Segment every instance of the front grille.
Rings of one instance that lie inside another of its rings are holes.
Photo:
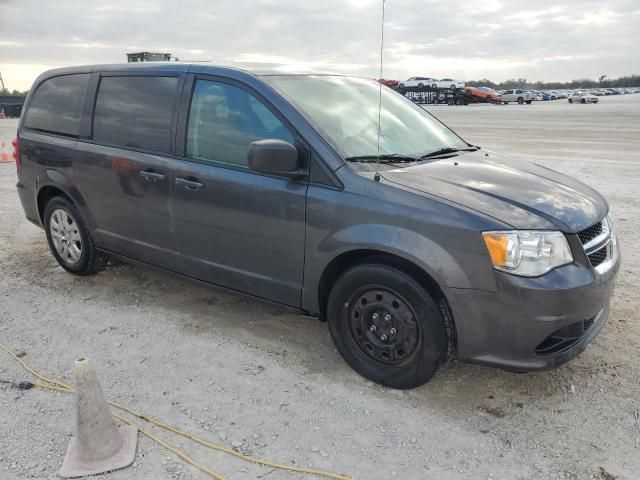
[[[579,232],[577,234],[580,240],[583,245],[587,243],[595,238],[602,233],[603,227],[602,222],[599,222],[594,225]]]
[[[602,274],[609,269],[612,264],[611,260],[615,253],[615,243],[616,241],[609,218],[606,218],[592,226],[577,233],[580,240],[591,265],[597,272]]]
[[[608,255],[608,247],[606,246],[588,255],[590,262],[593,267],[596,267],[601,264],[607,259]]]

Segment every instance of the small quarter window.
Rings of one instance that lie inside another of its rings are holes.
[[[74,137],[78,137],[83,103],[90,74],[70,74],[51,78],[40,84],[29,103],[25,115],[24,126],[28,129]]]

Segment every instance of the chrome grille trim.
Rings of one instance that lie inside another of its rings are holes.
[[[618,253],[617,240],[614,233],[610,219],[607,217],[600,222],[578,233],[579,237],[590,263],[596,272],[600,274],[604,274],[614,266],[618,259]]]

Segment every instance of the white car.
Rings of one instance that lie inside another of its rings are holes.
[[[397,86],[401,89],[413,87],[422,88],[445,89],[461,89],[465,87],[465,82],[448,78],[446,79],[439,80],[429,77],[410,77],[410,78],[402,82]]]
[[[462,89],[466,86],[465,82],[449,78],[439,80],[435,80],[432,84],[432,88],[447,89]]]
[[[568,96],[568,103],[598,103],[598,97],[587,92],[577,91]]]
[[[415,87],[419,88],[428,87],[432,87],[437,81],[436,79],[428,77],[411,77],[406,80],[399,83],[398,87],[401,89],[409,87],[410,88]]]

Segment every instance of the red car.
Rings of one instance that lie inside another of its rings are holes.
[[[386,86],[391,87],[396,87],[398,86],[400,82],[397,80],[379,79],[378,82]]]

